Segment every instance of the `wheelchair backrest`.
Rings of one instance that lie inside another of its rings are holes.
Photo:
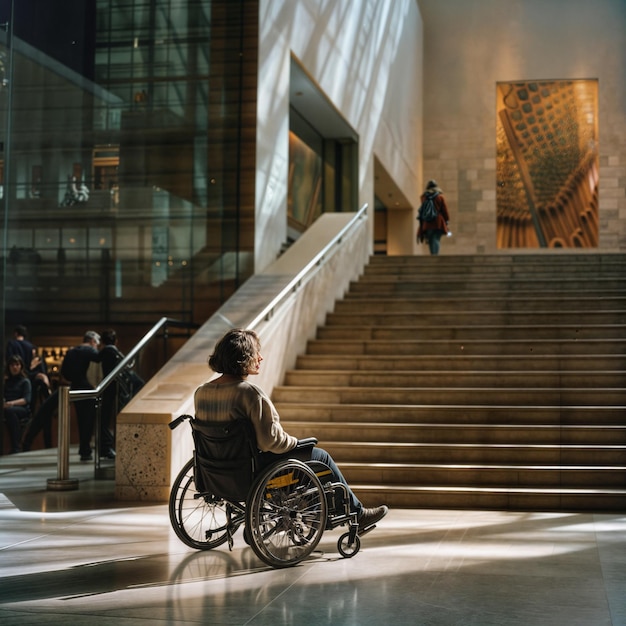
[[[191,424],[195,447],[194,460],[196,489],[200,492],[209,493],[231,501],[245,501],[256,471],[258,452],[254,430],[250,421],[244,419],[213,422],[192,419]]]

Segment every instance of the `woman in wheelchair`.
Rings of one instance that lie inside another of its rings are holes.
[[[194,457],[183,468],[172,486],[169,509],[172,525],[179,538],[189,546],[199,549],[211,549],[227,541],[232,549],[234,532],[245,523],[244,538],[262,560],[275,567],[291,566],[306,558],[318,543],[324,530],[347,524],[350,529],[338,539],[337,548],[343,557],[355,556],[360,546],[359,536],[371,530],[388,512],[387,506],[365,508],[350,488],[333,459],[325,450],[315,447],[315,438],[300,441],[283,430],[277,410],[270,399],[258,386],[248,381],[248,377],[258,374],[262,360],[259,337],[251,330],[234,329],[227,332],[218,342],[208,361],[210,368],[220,376],[201,385],[194,394],[195,419],[185,414],[170,424],[173,429],[186,419],[190,419],[195,445]]]
[[[283,430],[277,410],[267,395],[257,386],[247,380],[248,376],[258,375],[263,358],[260,351],[260,341],[254,330],[234,329],[227,332],[218,342],[208,362],[211,369],[222,376],[201,386],[196,390],[194,399],[196,419],[203,421],[217,421],[231,419],[249,419],[253,424],[258,447],[264,454],[260,456],[264,464],[275,462],[277,458],[290,457],[289,452],[296,448],[299,440]],[[360,530],[370,527],[382,519],[388,512],[387,506],[366,509],[354,494],[333,459],[325,450],[313,447],[309,459],[321,462],[329,466],[336,478],[347,487],[352,509],[357,513]]]

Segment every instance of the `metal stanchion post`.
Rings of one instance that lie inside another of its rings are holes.
[[[58,419],[58,458],[57,479],[48,479],[47,484],[48,490],[62,491],[78,489],[79,480],[69,478],[69,459],[70,437],[70,409],[69,386],[62,386],[58,388],[59,394]]]

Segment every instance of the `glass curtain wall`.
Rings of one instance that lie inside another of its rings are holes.
[[[86,328],[125,327],[126,336],[140,336],[162,316],[200,324],[253,272],[254,171],[252,137],[241,121],[253,126],[255,91],[258,7],[256,2],[195,0],[0,0],[0,181],[3,338],[18,324],[26,324],[35,337],[80,336]]]

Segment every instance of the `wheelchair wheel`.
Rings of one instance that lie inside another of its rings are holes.
[[[253,485],[248,500],[246,512],[246,524],[251,546],[258,557],[272,567],[282,567],[293,566],[309,556],[318,544],[325,528],[327,516],[327,506],[323,487],[313,470],[304,463],[296,460],[287,460],[268,468]]]
[[[230,514],[234,506],[222,499],[207,493],[200,494],[195,489],[193,458],[183,468],[177,477],[172,487],[169,502],[169,514],[171,524],[177,536],[187,545],[195,549],[208,550],[223,544],[233,535],[243,520],[243,516],[233,519]]]
[[[347,532],[341,535],[337,543],[337,547],[338,551],[342,557],[347,558],[351,558],[357,554],[360,549],[360,539],[358,535],[355,535],[354,540],[350,543],[350,534],[351,533]]]

